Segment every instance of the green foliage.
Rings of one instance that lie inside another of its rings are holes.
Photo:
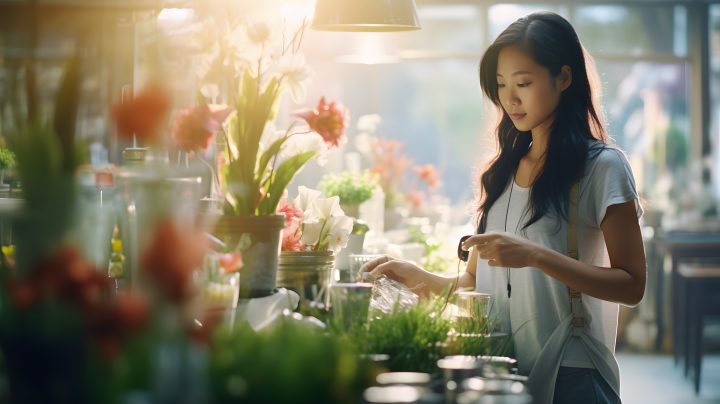
[[[326,197],[339,196],[341,204],[353,206],[361,204],[371,198],[376,187],[376,185],[369,173],[358,174],[346,171],[339,174],[331,174],[323,176],[320,186],[323,190]]]
[[[678,128],[675,124],[671,122],[667,130],[665,139],[666,145],[665,149],[666,151],[666,161],[668,166],[672,169],[676,169],[687,165],[688,149],[688,142],[685,133]]]
[[[453,256],[447,257],[443,255],[443,242],[434,239],[430,239],[422,232],[420,227],[416,226],[412,226],[408,228],[410,235],[408,242],[424,244],[425,248],[425,255],[420,262],[420,266],[427,271],[435,273],[441,273],[448,272],[451,268],[451,264],[456,258]]]
[[[339,341],[319,333],[313,333],[301,325],[284,321],[279,328],[271,331],[254,332],[247,323],[232,330],[218,329],[213,336],[208,366],[213,402],[222,403],[240,402],[295,403],[354,403],[365,387],[369,386],[375,374],[369,364],[361,361],[353,351]]]
[[[238,114],[230,120],[228,128],[226,151],[230,161],[221,169],[224,186],[226,193],[223,209],[226,214],[241,215],[267,215],[274,214],[283,192],[297,171],[313,156],[315,152],[307,152],[291,158],[276,167],[273,161],[288,137],[289,130],[283,138],[276,141],[264,152],[258,158],[260,141],[266,124],[276,119],[282,89],[276,77],[271,78],[263,87],[260,83],[260,79],[252,76],[248,69],[243,76],[239,86],[239,94],[235,107]],[[262,195],[261,188],[266,192]]]
[[[485,336],[488,332],[488,322],[481,325],[476,324],[470,329],[461,329],[451,319],[442,317],[448,299],[447,292],[445,291],[438,296],[431,296],[427,303],[420,302],[406,311],[397,310],[391,315],[384,314],[372,318],[364,325],[364,319],[355,319],[356,323],[348,333],[340,324],[331,322],[331,332],[338,339],[356,348],[358,352],[368,354],[386,354],[390,356],[388,367],[392,371],[403,371],[432,373],[437,369],[436,365],[438,360],[450,355],[491,355],[500,353],[504,347],[493,348],[491,340]],[[470,336],[459,332],[470,332],[474,335]]]
[[[0,149],[0,169],[9,169],[13,167],[15,163],[15,154],[11,151],[7,149]]]
[[[368,225],[363,221],[362,220],[354,219],[353,228],[351,232],[351,234],[356,235],[363,235],[367,233],[370,230]]]

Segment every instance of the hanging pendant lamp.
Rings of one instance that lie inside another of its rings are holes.
[[[368,32],[407,31],[421,29],[416,7],[413,0],[317,0],[311,29],[325,31]]]

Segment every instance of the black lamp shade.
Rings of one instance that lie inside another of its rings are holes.
[[[311,29],[326,31],[369,32],[405,31],[421,29],[416,7],[413,0],[317,0]]]

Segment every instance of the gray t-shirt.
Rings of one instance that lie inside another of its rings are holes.
[[[489,267],[486,260],[477,259],[476,290],[483,293],[491,293],[493,300],[493,313],[498,315],[496,330],[511,333],[515,336],[515,352],[521,374],[529,374],[543,348],[561,323],[571,312],[568,287],[535,267],[510,268],[511,298],[507,298],[507,268]],[[610,267],[604,238],[600,226],[608,206],[635,200],[638,220],[644,212],[637,201],[638,196],[631,167],[621,151],[610,147],[588,162],[580,187],[578,215],[578,244],[580,261],[600,267]],[[504,232],[507,211],[507,231],[521,235],[522,226],[529,220],[530,216],[526,209],[531,188],[520,188],[513,180],[512,194],[510,185],[489,210],[486,232]],[[618,304],[583,295],[584,331],[594,335],[614,356],[618,317]],[[567,221],[563,218],[560,230],[556,218],[546,216],[527,228],[526,238],[567,256]],[[591,368],[597,368],[590,356],[580,339],[571,337],[561,354],[560,366]]]

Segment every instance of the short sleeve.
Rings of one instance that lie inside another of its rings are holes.
[[[594,166],[589,179],[589,188],[588,213],[593,222],[599,227],[603,220],[608,206],[624,203],[634,200],[638,219],[644,214],[643,209],[638,200],[638,194],[632,169],[625,155],[619,150],[612,148],[607,148],[598,155],[594,162]]]

